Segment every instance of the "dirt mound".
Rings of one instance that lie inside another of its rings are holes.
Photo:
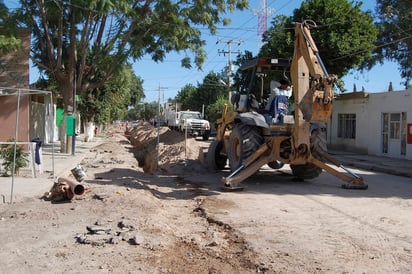
[[[156,128],[146,122],[133,127],[127,134],[131,143],[136,150],[135,155],[138,161],[140,167],[142,167],[145,173],[151,173],[159,167],[162,171],[167,171],[179,164],[195,161],[199,163],[203,162],[203,151],[204,149],[201,144],[192,138],[185,138],[185,135],[180,132],[169,130],[171,129],[164,127]],[[159,142],[159,148],[156,146]]]

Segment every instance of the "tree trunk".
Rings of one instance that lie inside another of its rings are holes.
[[[95,126],[93,122],[91,121],[87,121],[85,122],[84,133],[84,141],[87,142],[92,141],[94,137]]]
[[[60,87],[64,105],[64,116],[62,125],[63,127],[62,131],[63,135],[61,137],[61,145],[60,149],[62,153],[70,153],[72,150],[72,138],[76,138],[74,137],[76,136],[67,136],[67,116],[72,115],[73,115],[73,104],[74,100],[73,87],[73,80],[68,79],[71,77],[68,77],[62,81],[60,81],[59,85]],[[74,135],[74,128],[73,130],[73,135]]]

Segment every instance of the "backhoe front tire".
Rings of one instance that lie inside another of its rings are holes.
[[[230,167],[232,172],[236,170],[241,166],[242,162],[259,149],[259,148],[264,142],[260,127],[246,125],[238,123],[233,128],[229,138],[228,156],[229,162]]]
[[[210,135],[210,131],[208,131],[204,132],[204,134],[202,135],[202,139],[203,141],[207,141],[209,139]]]
[[[215,140],[210,144],[207,155],[207,161],[209,169],[209,170],[213,171],[222,170],[226,165],[227,160],[227,156],[226,155],[222,155],[221,153],[223,146],[223,141]]]
[[[312,131],[310,138],[311,150],[312,156],[317,159],[324,162],[326,160],[321,157],[319,153],[316,152],[320,151],[323,152],[327,152],[326,138],[326,134],[325,129],[318,128]],[[321,168],[311,163],[300,165],[290,165],[293,175],[302,180],[308,179],[312,179],[318,177],[322,172]]]

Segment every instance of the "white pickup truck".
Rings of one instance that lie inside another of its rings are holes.
[[[166,122],[168,127],[172,130],[178,130],[179,128],[179,119],[180,113],[178,110],[177,112],[174,110],[167,110],[166,113]]]
[[[187,129],[187,133],[192,136],[196,137],[197,136],[202,136],[203,140],[208,140],[210,135],[210,125],[208,121],[203,119],[202,118],[201,113],[196,111],[180,111],[179,116],[179,127],[180,131],[185,132]]]

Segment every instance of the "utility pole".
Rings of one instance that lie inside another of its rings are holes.
[[[216,43],[216,44],[221,43],[226,43],[228,47],[228,50],[226,51],[222,50],[218,50],[219,55],[222,54],[225,56],[228,55],[228,65],[226,69],[227,75],[227,84],[229,92],[229,99],[230,101],[231,91],[230,89],[231,85],[231,80],[232,72],[234,68],[231,57],[231,54],[234,53],[240,54],[241,53],[238,49],[238,51],[232,51],[232,44],[237,44],[238,46],[244,42],[241,40],[235,40],[231,39],[229,40],[219,39]]]
[[[156,165],[157,165],[156,169],[158,168],[159,164],[159,156],[160,138],[160,95],[161,91],[167,89],[167,87],[161,87],[159,82],[158,95],[158,107],[157,124],[157,150]]]

